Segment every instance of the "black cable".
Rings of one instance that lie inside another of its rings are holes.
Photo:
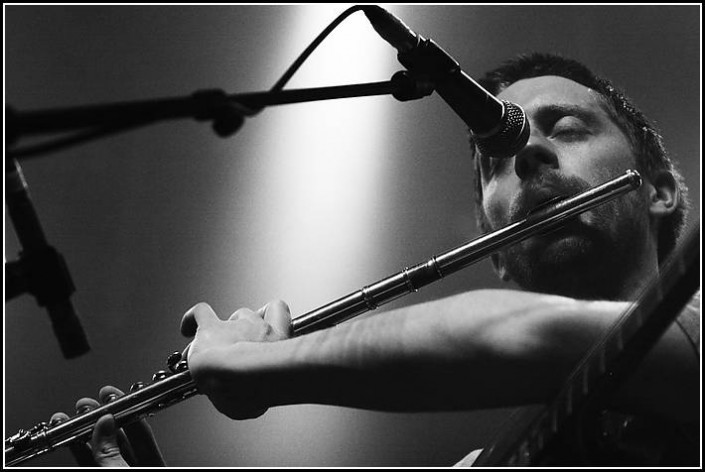
[[[342,21],[352,14],[363,9],[365,7],[357,5],[348,9],[341,14],[323,30],[292,64],[283,75],[270,90],[272,92],[281,90],[303,63],[320,44]]]

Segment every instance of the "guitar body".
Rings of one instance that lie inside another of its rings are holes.
[[[605,401],[628,375],[635,370],[641,360],[681,312],[700,286],[700,232],[697,226],[663,266],[660,277],[649,284],[639,299],[589,351],[574,370],[554,401],[547,405],[522,409],[510,417],[507,433],[499,441],[484,449],[473,464],[473,467],[508,466],[697,466],[699,462],[699,414],[694,417],[695,424],[687,426],[641,417],[634,417],[604,410]]]
[[[698,422],[686,425],[649,418],[636,417],[611,411],[583,412],[579,418],[563,426],[560,433],[532,457],[527,457],[523,466],[552,467],[646,467],[659,465],[674,467],[693,467],[700,465],[700,431]],[[502,439],[484,450],[473,464],[473,468],[504,465],[503,461],[507,455],[507,449],[521,443],[527,431],[545,409],[544,405],[518,408],[510,417],[505,426],[507,433],[502,435]]]
[[[524,446],[526,435],[534,429],[540,417],[545,414],[546,405],[534,405],[515,409],[504,426],[501,438],[490,446],[484,449],[473,464],[473,467],[500,466],[506,465],[517,466],[578,466],[597,465],[611,462],[612,458],[603,457],[606,451],[612,448],[600,442],[602,436],[598,431],[598,415],[591,415],[584,413],[576,414],[568,421],[561,425],[561,431],[545,444],[541,444],[540,450],[531,451]],[[511,463],[505,463],[509,455],[515,451],[520,453]]]

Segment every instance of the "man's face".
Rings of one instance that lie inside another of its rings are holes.
[[[524,107],[531,126],[531,136],[525,148],[512,158],[506,159],[481,158],[480,164],[483,193],[483,210],[492,229],[497,229],[522,218],[532,209],[553,198],[573,195],[622,175],[626,170],[635,168],[635,158],[628,139],[607,112],[597,92],[568,79],[555,76],[544,76],[517,81],[497,96]],[[500,258],[500,269],[525,288],[569,294],[570,288],[560,284],[587,283],[591,277],[600,278],[598,271],[611,270],[603,263],[632,255],[635,246],[647,235],[645,227],[648,211],[636,195],[630,194],[581,215],[557,231],[535,236],[505,251]],[[566,271],[578,272],[573,280]]]

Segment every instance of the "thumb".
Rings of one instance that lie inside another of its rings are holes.
[[[97,464],[102,467],[129,467],[121,453],[117,438],[117,431],[113,415],[108,414],[100,418],[96,423],[91,440],[91,447],[94,459]]]

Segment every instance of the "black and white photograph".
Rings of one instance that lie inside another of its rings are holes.
[[[4,4],[5,295],[4,326],[4,398],[5,468],[133,467],[215,468],[701,467],[700,235],[701,191],[701,4],[17,4]]]

